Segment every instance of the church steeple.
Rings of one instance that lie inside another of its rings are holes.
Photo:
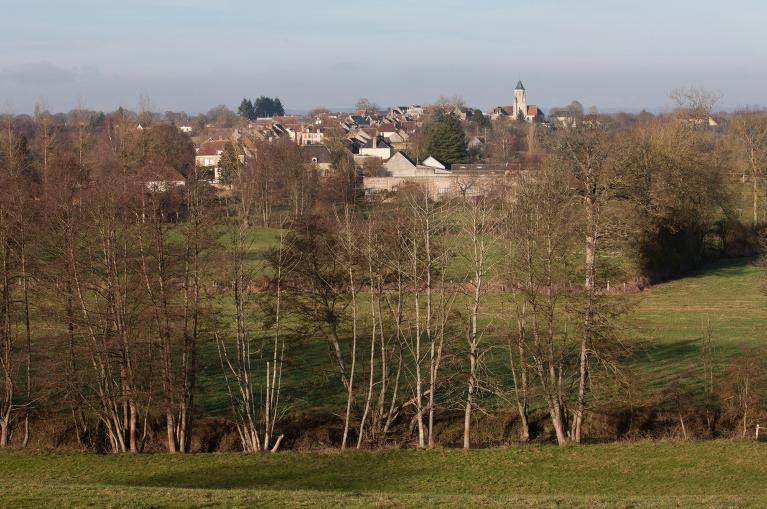
[[[515,119],[525,119],[528,112],[528,108],[525,88],[520,80],[515,88],[514,93],[513,111],[512,114]]]

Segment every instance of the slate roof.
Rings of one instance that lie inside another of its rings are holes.
[[[365,118],[359,115],[351,115],[350,118],[353,122],[360,126],[368,126],[370,125],[369,121]]]
[[[320,164],[329,163],[331,162],[331,156],[330,151],[326,145],[318,144],[314,145],[306,145],[301,148],[301,152],[304,163],[313,163],[316,157],[316,163]]]
[[[381,148],[379,149],[392,148],[382,137],[375,137],[366,141],[360,148]]]

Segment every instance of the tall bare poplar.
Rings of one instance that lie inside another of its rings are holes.
[[[470,449],[471,421],[475,393],[479,385],[480,344],[483,334],[479,324],[484,295],[491,275],[492,265],[490,254],[496,240],[502,216],[489,197],[483,195],[477,199],[464,202],[463,207],[459,210],[461,233],[468,241],[468,245],[463,249],[462,256],[467,261],[470,272],[469,286],[472,290],[470,299],[469,322],[466,336],[468,349],[469,365],[467,384],[467,393],[464,414],[463,448]]]

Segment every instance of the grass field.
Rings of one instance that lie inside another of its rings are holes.
[[[658,390],[678,376],[701,369],[700,350],[706,329],[710,328],[716,356],[723,361],[731,359],[745,348],[762,347],[761,331],[767,328],[767,298],[763,291],[767,276],[767,269],[756,264],[755,259],[730,259],[717,262],[690,276],[648,288],[635,296],[638,304],[627,322],[628,335],[635,350],[629,364],[635,374],[637,382],[650,391]],[[324,337],[290,340],[284,382],[285,401],[295,410],[305,412],[321,410],[336,411],[343,402],[343,392],[339,390]],[[217,352],[213,345],[202,345],[202,394],[199,400],[207,414],[227,416],[229,412],[229,401],[225,391]],[[486,360],[490,369],[503,383],[510,382],[511,375],[507,365],[505,330],[499,317],[510,316],[509,306],[498,295],[487,296],[485,322],[494,322],[495,329],[489,332],[484,343],[486,347],[495,344],[500,346],[489,353]],[[249,258],[255,270],[264,270],[263,254],[276,243],[279,229],[254,229],[250,238],[252,254]],[[460,265],[463,261],[457,257],[455,264]],[[456,348],[461,349],[460,338]],[[455,274],[462,272],[453,267]],[[486,401],[491,407],[496,403]]]
[[[714,442],[669,442],[602,445],[564,448],[536,446],[478,450],[466,452],[458,450],[290,453],[271,455],[220,454],[180,456],[160,455],[117,456],[86,454],[0,452],[0,504],[4,507],[40,507],[51,504],[61,507],[302,507],[422,507],[431,506],[454,507],[494,506],[499,507],[621,507],[625,508],[676,507],[763,507],[767,501],[767,444],[718,441]]]
[[[760,348],[764,346],[762,331],[767,330],[767,297],[764,292],[767,270],[750,258],[720,260],[689,276],[648,288],[636,295],[637,306],[628,318],[626,328],[634,352],[629,364],[638,382],[651,390],[659,389],[677,377],[702,369],[699,355],[706,329],[710,329],[716,357],[724,364],[746,348]],[[324,337],[297,339],[290,343],[284,381],[285,399],[296,409],[307,411],[321,409],[335,411],[343,404],[344,393],[338,389]],[[495,329],[490,331],[484,341],[485,347],[495,344],[500,346],[489,353],[486,360],[494,375],[508,384],[511,377],[504,348],[506,343],[503,317],[510,316],[509,304],[497,295],[487,295],[484,322],[494,322]],[[222,382],[221,371],[215,347],[203,348],[203,394],[201,400],[206,412],[215,415],[228,415],[229,404]],[[252,237],[253,267],[264,267],[258,260],[275,243],[279,231],[255,229]],[[460,337],[455,347],[460,350],[462,345]]]
[[[274,455],[219,454],[180,456],[161,455],[115,456],[74,453],[41,453],[0,450],[0,507],[39,507],[52,504],[62,507],[430,507],[595,507],[654,508],[678,507],[731,508],[767,507],[767,443],[711,441],[707,442],[639,442],[564,448],[542,445],[464,451],[443,449],[433,451],[385,450],[366,452],[285,452]],[[639,302],[629,321],[637,347],[630,363],[644,381],[659,387],[698,364],[702,337],[709,326],[717,356],[725,361],[748,348],[764,348],[763,332],[767,326],[767,298],[763,291],[767,270],[752,259],[722,260],[688,277],[651,287],[637,296]],[[325,345],[320,339],[296,344],[286,367],[286,395],[296,409],[334,408],[338,382],[328,378],[329,361]],[[227,414],[227,402],[220,380],[220,368],[211,350],[203,382],[202,404],[216,413]],[[255,251],[265,251],[277,232],[265,230],[254,237]]]
[[[749,348],[765,348],[764,333],[767,328],[767,297],[763,291],[767,280],[767,270],[753,259],[721,260],[688,277],[655,286],[643,291],[635,314],[636,334],[643,342],[634,358],[635,364],[657,383],[662,383],[684,372],[691,366],[700,365],[699,357],[701,342],[709,326],[716,356],[724,361]]]

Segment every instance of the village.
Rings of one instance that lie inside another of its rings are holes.
[[[365,99],[359,100],[353,112],[332,112],[321,108],[303,115],[286,115],[278,98],[279,109],[255,107],[245,98],[233,120],[233,112],[218,107],[229,115],[210,115],[193,123],[186,115],[174,122],[181,131],[190,135],[195,143],[195,161],[199,176],[215,187],[225,188],[230,184],[222,175],[221,160],[227,145],[236,152],[240,165],[258,159],[258,145],[288,140],[297,147],[303,163],[320,177],[337,175],[339,158],[353,161],[353,184],[359,195],[372,199],[385,199],[403,185],[415,183],[424,188],[437,200],[453,196],[475,197],[488,193],[499,182],[535,165],[539,150],[538,144],[547,133],[579,124],[596,128],[607,124],[632,126],[655,117],[644,110],[637,114],[601,114],[592,107],[587,113],[577,100],[566,106],[552,109],[548,117],[538,105],[529,103],[523,82],[519,80],[510,95],[510,102],[485,112],[467,106],[461,97],[441,98],[431,105],[395,106],[385,110]],[[456,140],[441,140],[442,134],[428,132],[435,120],[449,117],[463,131]],[[696,128],[717,129],[720,122],[708,113],[701,116],[693,113],[685,120]],[[184,185],[185,175],[165,175],[166,179],[149,185],[164,187],[170,181],[174,185]],[[459,151],[450,157],[436,152],[433,147],[440,144]],[[706,97],[688,98],[682,100],[707,101]],[[262,97],[257,102],[274,100]]]
[[[459,98],[427,106],[416,105],[396,106],[384,111],[364,100],[358,105],[362,107],[350,113],[323,111],[312,112],[305,116],[293,115],[277,115],[243,119],[238,126],[223,127],[212,123],[196,130],[189,122],[178,126],[180,130],[191,135],[195,141],[196,165],[213,186],[225,186],[220,172],[220,162],[227,143],[235,147],[241,164],[258,157],[257,143],[289,140],[299,147],[303,163],[317,171],[320,176],[326,176],[334,172],[331,146],[342,147],[353,158],[361,193],[370,198],[391,193],[407,182],[414,182],[427,187],[435,198],[458,195],[477,196],[489,189],[493,181],[520,171],[523,148],[519,138],[534,137],[537,129],[553,129],[540,107],[528,103],[526,89],[520,80],[513,91],[511,103],[486,112],[466,107]],[[422,152],[427,149],[423,132],[436,111],[456,118],[466,133],[465,144],[466,156],[459,161],[441,161],[436,154]],[[508,139],[491,138],[487,134],[493,122],[505,125]],[[565,113],[551,119],[562,126],[573,119],[572,115]],[[501,145],[502,154],[491,154],[490,145]],[[180,177],[174,181],[180,185],[184,180]]]

